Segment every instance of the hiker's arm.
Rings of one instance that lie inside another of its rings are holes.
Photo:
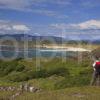
[[[93,66],[94,72],[96,70],[95,67],[96,63],[94,61]]]

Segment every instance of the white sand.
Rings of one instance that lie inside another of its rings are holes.
[[[65,49],[64,47],[53,47],[51,48],[51,47],[45,47],[46,49],[41,49],[41,51],[73,51],[73,52],[91,52],[91,50],[88,49],[84,49],[84,48],[66,47]],[[47,49],[47,50],[46,50]],[[48,49],[49,49],[49,50]]]

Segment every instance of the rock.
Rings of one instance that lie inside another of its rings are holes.
[[[15,91],[17,89],[14,87],[8,86],[10,87],[0,87],[0,91]]]
[[[41,89],[33,87],[29,87],[29,92],[34,92],[32,93],[36,92],[40,92],[41,90]]]
[[[35,92],[35,88],[33,87],[29,87],[29,92]]]
[[[29,84],[26,83],[23,87],[23,90],[27,92],[29,91]]]

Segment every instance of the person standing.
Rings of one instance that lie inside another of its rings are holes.
[[[94,85],[100,85],[100,62],[98,57],[97,56],[93,64],[93,68],[94,72],[93,71],[92,79],[90,84],[91,86]],[[98,84],[96,84],[97,81]]]

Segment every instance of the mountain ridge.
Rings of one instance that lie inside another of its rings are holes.
[[[100,44],[100,40],[98,39],[93,40],[85,39],[75,40],[77,39],[73,40],[75,39],[68,39],[63,37],[53,36],[42,36],[27,34],[0,34],[0,39],[5,39],[10,38],[14,39],[18,41],[22,41],[27,39],[29,41],[47,41],[56,43],[60,44],[59,43],[69,42],[68,43],[80,42],[89,43],[96,44]]]

